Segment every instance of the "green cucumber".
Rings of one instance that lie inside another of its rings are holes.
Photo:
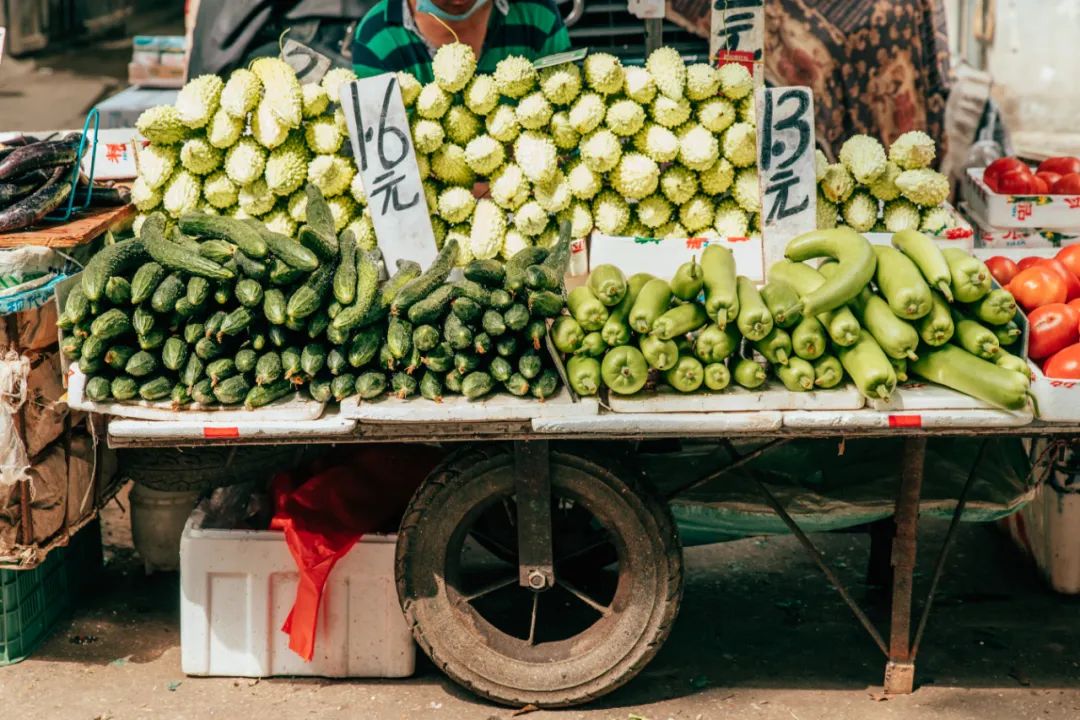
[[[308,337],[313,340],[322,337],[328,331],[331,320],[326,310],[320,309],[308,319],[306,330]],[[333,343],[338,344],[345,342],[348,336],[347,332],[335,333],[333,338],[329,338]]]
[[[244,402],[245,407],[249,410],[253,410],[270,404],[286,396],[294,390],[292,384],[284,380],[279,381],[265,385],[256,386],[250,389],[245,397]]]
[[[380,372],[368,372],[360,375],[356,380],[355,385],[355,389],[359,396],[363,400],[369,400],[377,398],[386,392],[388,385],[386,375]]]
[[[241,305],[248,308],[258,307],[262,302],[264,297],[263,288],[257,281],[247,278],[237,281],[234,290],[235,296]]]
[[[309,377],[314,377],[325,366],[327,358],[327,350],[319,343],[310,343],[305,345],[301,353],[300,363],[302,372]]]
[[[186,286],[180,274],[172,273],[162,280],[153,293],[150,300],[151,308],[156,312],[160,314],[170,313],[174,310],[177,302],[186,292]]]
[[[200,255],[220,265],[228,262],[233,259],[237,250],[236,246],[225,240],[211,239],[200,242],[198,251]]]
[[[210,296],[210,284],[208,280],[202,277],[197,276],[193,276],[188,279],[185,296],[190,303],[195,306],[202,306]]]
[[[144,262],[149,257],[141,240],[133,238],[104,247],[93,256],[81,273],[80,282],[82,293],[87,300],[96,302],[102,297],[109,278],[122,275],[126,269]]]
[[[104,363],[109,367],[117,371],[122,371],[130,358],[137,352],[136,349],[129,346],[113,346],[107,350],[103,358]]]
[[[112,380],[110,388],[111,393],[114,398],[120,401],[127,401],[135,398],[138,394],[138,383],[135,379],[128,376],[118,376]]]
[[[126,312],[115,308],[105,312],[94,319],[91,325],[91,332],[92,336],[106,340],[111,339],[125,335],[133,331],[131,320]]]
[[[354,337],[349,348],[348,357],[349,364],[356,369],[365,366],[373,360],[379,350],[382,334],[378,328],[367,328],[358,332]]]
[[[255,380],[258,385],[265,385],[273,383],[282,378],[284,372],[280,355],[276,352],[271,351],[265,353],[259,357],[255,367]]]
[[[286,311],[288,317],[294,319],[303,319],[311,315],[319,309],[325,296],[330,289],[336,268],[335,263],[327,262],[314,271],[304,283],[292,293],[288,301]]]
[[[201,255],[188,247],[169,241],[152,223],[146,222],[143,226],[140,238],[146,250],[153,260],[168,270],[215,280],[229,280],[236,276],[233,272]]]
[[[458,297],[451,302],[451,312],[461,320],[466,323],[471,323],[479,319],[483,313],[483,309],[482,305],[468,297]]]
[[[506,358],[500,357],[494,357],[488,367],[488,371],[496,381],[502,382],[506,382],[514,372],[513,367]]]
[[[201,405],[207,406],[215,404],[217,401],[213,394],[213,388],[209,378],[204,378],[196,383],[190,388],[189,393],[195,402]]]
[[[705,326],[708,322],[708,317],[703,307],[695,302],[691,302],[671,308],[658,317],[652,324],[652,333],[662,340],[669,340],[683,336]]]
[[[671,289],[667,282],[658,278],[654,278],[646,283],[640,291],[629,313],[628,318],[631,328],[642,335],[652,331],[654,322],[668,310],[671,300]]]
[[[559,377],[555,370],[549,369],[545,369],[540,376],[532,381],[530,388],[530,393],[536,398],[542,401],[555,394],[559,385]]]
[[[526,328],[531,318],[529,311],[524,304],[514,303],[503,311],[503,321],[508,329],[517,332]]]
[[[533,316],[548,318],[554,318],[561,314],[565,304],[564,300],[560,294],[547,290],[536,291],[530,292],[528,296],[528,309]],[[605,313],[604,321],[606,322],[607,318],[607,313]],[[601,328],[595,328],[597,331]]]
[[[233,336],[248,328],[253,319],[251,311],[246,307],[239,307],[234,310],[225,317],[218,332],[217,337],[219,341],[225,336]]]
[[[129,281],[122,277],[116,276],[111,278],[107,281],[104,293],[109,302],[115,305],[126,305],[130,303],[131,295],[131,286]]]
[[[457,240],[451,239],[443,245],[431,266],[419,276],[402,287],[393,300],[390,311],[391,315],[396,315],[425,298],[446,281],[457,260],[459,248]]]
[[[468,400],[476,400],[490,393],[494,388],[494,382],[491,376],[487,373],[479,371],[475,371],[470,373],[463,378],[462,383],[461,392]]]
[[[267,321],[274,325],[283,325],[286,320],[286,312],[287,302],[283,292],[279,289],[274,288],[265,291],[263,297],[263,314]]]
[[[248,221],[249,225],[259,233],[269,252],[278,260],[290,267],[303,272],[313,272],[319,265],[319,259],[314,253],[290,237],[271,231],[260,221],[252,219]]]
[[[356,238],[352,231],[346,230],[339,239],[340,253],[340,261],[335,272],[332,284],[335,299],[343,306],[351,304],[355,299],[357,287],[357,253]]]
[[[610,315],[607,307],[601,302],[587,285],[583,285],[576,288],[569,294],[566,303],[570,313],[583,329],[590,332],[601,330]]]
[[[531,380],[537,376],[542,371],[542,360],[539,354],[532,350],[528,350],[519,357],[518,362],[518,372],[527,379]]]
[[[162,363],[168,370],[177,371],[186,363],[188,355],[188,344],[180,337],[173,336],[166,340],[162,348]]]
[[[412,325],[406,321],[393,316],[389,320],[387,335],[387,344],[392,355],[399,360],[406,357],[412,351]]]
[[[146,401],[156,401],[164,399],[170,395],[174,385],[168,378],[160,376],[144,382],[139,387],[139,396]]]
[[[417,393],[418,385],[416,379],[404,372],[397,372],[392,375],[390,383],[390,391],[400,399],[405,399]]]
[[[184,366],[183,370],[180,374],[180,380],[184,385],[190,389],[203,377],[205,366],[203,360],[193,353],[189,352],[187,361]]]
[[[341,374],[347,370],[349,366],[347,357],[341,348],[334,347],[327,353],[326,360],[326,366],[332,375],[336,376]]]
[[[529,381],[518,373],[515,373],[504,383],[504,387],[512,394],[519,397],[529,394],[531,388]]]
[[[329,401],[333,398],[333,394],[331,386],[332,379],[316,378],[311,381],[307,387],[308,395],[317,402],[325,403]]]
[[[463,273],[465,278],[491,288],[497,288],[502,286],[506,276],[505,266],[502,262],[492,259],[474,259],[465,266]]]
[[[158,369],[158,362],[154,355],[147,351],[139,351],[131,356],[125,365],[124,370],[128,375],[138,378],[144,377],[154,372]]]
[[[437,373],[429,371],[425,371],[422,376],[419,384],[419,388],[421,396],[430,401],[437,402],[442,402],[442,397],[443,385]]]
[[[213,395],[219,402],[225,405],[237,405],[243,403],[247,396],[251,387],[244,375],[235,375],[220,382],[213,386]]]
[[[179,218],[179,227],[183,232],[193,236],[214,238],[231,242],[251,258],[260,259],[267,257],[268,248],[260,233],[244,221],[224,216],[216,216],[200,213],[187,213]]]
[[[441,285],[425,298],[409,307],[407,315],[409,321],[415,324],[432,324],[442,318],[454,297],[455,285]]]
[[[221,381],[239,374],[234,360],[230,358],[220,358],[209,363],[206,367],[206,375],[210,378],[212,385],[216,387]]]

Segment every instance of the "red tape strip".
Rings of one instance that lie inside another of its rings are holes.
[[[238,438],[240,435],[239,431],[237,427],[203,427],[203,434],[204,438],[212,439],[231,438]]]
[[[922,419],[920,415],[890,415],[888,419],[890,428],[922,428]]]

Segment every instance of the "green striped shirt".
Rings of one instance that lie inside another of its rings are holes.
[[[354,70],[359,77],[367,77],[390,71],[407,71],[423,83],[433,82],[432,52],[423,38],[417,34],[405,0],[380,0],[366,15],[357,27],[353,45]],[[494,0],[482,53],[477,66],[479,72],[492,73],[499,61],[510,55],[519,55],[533,60],[570,49],[569,36],[553,0]]]

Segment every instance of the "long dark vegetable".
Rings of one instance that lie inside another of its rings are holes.
[[[49,179],[49,174],[41,170],[36,170],[13,179],[6,183],[0,183],[0,207],[4,207],[32,193],[43,186]]]
[[[34,193],[0,212],[0,232],[8,232],[32,226],[61,205],[71,193],[71,183],[65,181],[71,167],[62,165],[53,170],[48,182]]]
[[[0,180],[17,177],[38,169],[65,165],[70,169],[71,164],[77,160],[78,156],[80,136],[71,136],[59,141],[39,143],[18,148],[12,152],[0,161]]]

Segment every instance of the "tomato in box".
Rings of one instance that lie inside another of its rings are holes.
[[[1019,271],[1023,271],[1040,263],[1044,259],[1036,256],[1030,256],[1021,259],[1017,265]]]
[[[1067,288],[1065,282],[1058,273],[1051,269],[1042,265],[1035,265],[1022,270],[1013,279],[1006,288],[1014,297],[1019,305],[1026,311],[1030,311],[1041,306],[1057,303],[1063,304],[1067,297]]]
[[[1045,171],[1040,171],[1036,173],[1036,177],[1042,179],[1046,184],[1051,189],[1062,176],[1058,173]]]
[[[1049,194],[1050,186],[1045,179],[1044,179],[1037,175],[1033,176],[1031,181],[1034,194],[1044,195]]]
[[[1075,275],[1080,279],[1080,245],[1071,245],[1063,248],[1056,254],[1055,258],[1059,261]]]
[[[1074,344],[1068,346],[1051,356],[1043,365],[1043,372],[1048,378],[1063,379],[1080,379],[1080,344]]]
[[[1062,176],[1053,186],[1050,191],[1054,194],[1065,195],[1080,195],[1080,173],[1071,173]]]
[[[1003,286],[1007,285],[1020,270],[1020,268],[1017,263],[1010,259],[1002,256],[994,256],[987,259],[985,263],[996,281]]]
[[[1056,173],[1060,175],[1066,175],[1072,173],[1080,173],[1080,158],[1069,156],[1060,156],[1046,159],[1038,166],[1038,172],[1045,172]]]
[[[1025,163],[1017,158],[1013,157],[1007,157],[998,159],[988,165],[984,172],[983,179],[984,183],[994,192],[1000,192],[998,188],[998,181],[1004,173],[1020,170],[1030,171]]]
[[[1059,275],[1065,282],[1066,288],[1066,302],[1080,297],[1080,279],[1059,260],[1055,258],[1045,258],[1040,260],[1039,265],[1049,268]]]
[[[1029,356],[1036,360],[1047,358],[1063,349],[1080,341],[1080,316],[1074,308],[1062,303],[1054,303],[1037,308],[1029,314]]]
[[[998,180],[998,193],[1012,195],[1029,195],[1037,193],[1035,176],[1026,168],[1010,171],[1002,174]]]

